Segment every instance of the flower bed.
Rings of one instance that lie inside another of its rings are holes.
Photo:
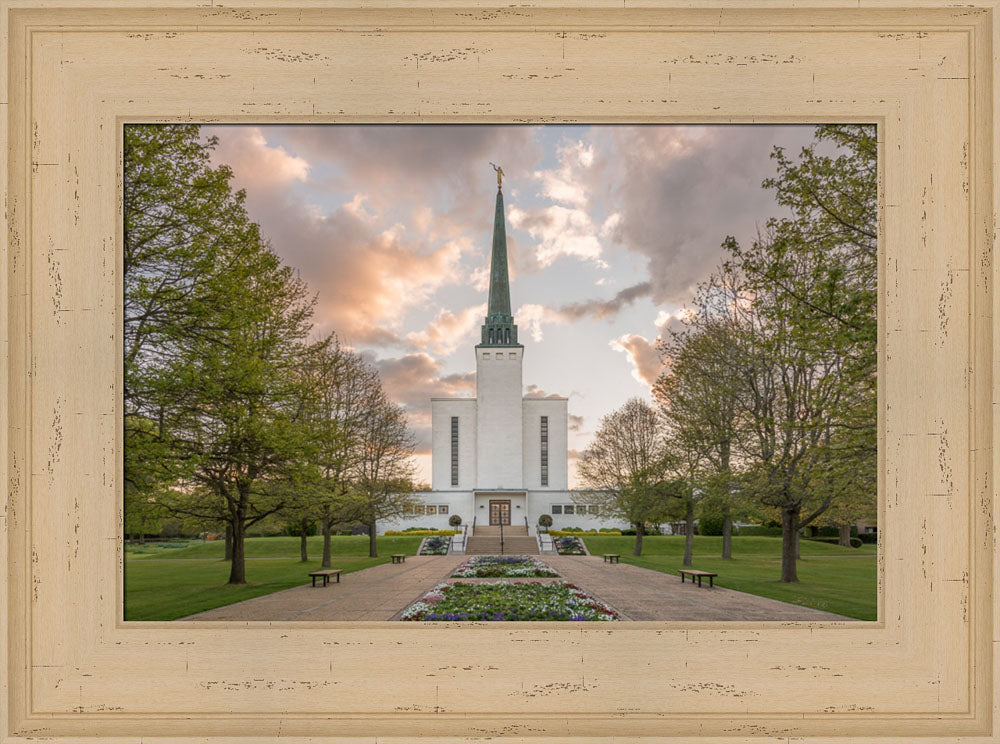
[[[566,536],[567,537],[557,537],[552,541],[559,555],[585,555],[583,545],[579,538]]]
[[[564,582],[543,583],[539,582],[514,583],[505,581],[473,583],[439,584],[403,612],[400,619],[406,621],[618,621],[622,618],[617,611],[574,585]]]
[[[451,537],[441,537],[433,536],[424,540],[419,551],[419,555],[445,555],[448,553]]]
[[[538,560],[530,556],[518,556],[478,555],[471,558],[456,569],[451,576],[455,578],[509,578],[556,577],[560,575],[550,567]]]

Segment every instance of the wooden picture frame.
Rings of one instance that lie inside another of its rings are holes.
[[[449,741],[514,738],[520,741],[869,741],[998,741],[995,470],[997,273],[992,254],[997,202],[996,2],[873,2],[769,0],[754,9],[734,0],[537,2],[499,7],[474,0],[241,2],[231,7],[181,0],[157,3],[81,0],[61,4],[3,0],[2,134],[7,146],[0,296],[4,310],[2,465],[7,494],[2,515],[3,741],[263,741]],[[122,618],[120,157],[122,124],[137,121],[498,122],[875,122],[880,138],[880,295],[879,622],[695,623],[406,625],[387,623],[123,623]]]

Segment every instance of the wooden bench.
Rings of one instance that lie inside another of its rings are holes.
[[[603,554],[603,559],[605,563],[620,563],[620,554]]]
[[[324,587],[328,585],[329,581],[332,576],[336,576],[337,583],[340,583],[340,575],[343,571],[339,569],[325,569],[308,573],[312,580],[312,586],[315,587],[317,578],[322,577]]]
[[[683,584],[685,581],[685,575],[690,576],[693,584],[697,577],[698,586],[701,587],[703,577],[707,577],[710,583],[710,588],[713,588],[713,579],[719,574],[700,570],[688,569],[681,569],[679,572]]]
[[[405,554],[392,554],[391,558],[393,564],[400,564],[405,562]]]

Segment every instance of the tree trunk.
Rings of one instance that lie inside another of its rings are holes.
[[[368,523],[369,535],[369,557],[377,557],[376,528],[376,524],[374,520]]]
[[[731,547],[732,531],[732,522],[729,505],[725,503],[722,513],[723,517],[722,536],[722,553],[721,557],[724,559],[731,559],[732,545]]]
[[[145,532],[143,529],[140,533],[139,542],[142,546],[145,542]]]
[[[301,562],[308,562],[307,545],[308,519],[302,518],[300,526],[300,558]]]
[[[801,530],[796,529],[794,537],[795,543],[794,551],[796,560],[801,560],[801,539],[802,537]]]
[[[245,526],[242,515],[238,515],[232,525],[232,553],[230,574],[228,583],[233,584],[245,584],[244,532]]]
[[[640,556],[642,552],[642,547],[644,532],[644,525],[641,521],[635,524],[636,532],[636,538],[633,553],[634,556]]]
[[[225,530],[225,538],[224,559],[228,561],[232,560],[233,554],[233,531],[231,523],[227,523]]]
[[[683,560],[683,565],[688,567],[692,566],[693,550],[694,524],[694,501],[690,497],[687,501],[687,506],[685,516],[686,529],[685,540],[685,548]]]
[[[850,524],[844,524],[838,526],[838,545],[845,547],[850,547],[851,545],[850,539],[851,535],[851,528]]]
[[[322,523],[323,547],[322,568],[331,568],[331,526],[329,518],[323,518]]]
[[[782,559],[781,582],[798,582],[796,562],[799,508],[786,508],[782,507]]]

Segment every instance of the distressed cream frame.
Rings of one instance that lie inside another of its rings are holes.
[[[996,2],[728,0],[573,0],[495,7],[471,0],[242,2],[230,7],[179,0],[134,3],[124,0],[2,1],[2,121],[5,199],[0,290],[5,348],[1,469],[7,492],[2,516],[3,741],[118,742],[459,740],[510,737],[522,741],[865,741],[996,742],[998,686],[995,553],[994,336],[998,277],[992,258],[996,203]],[[372,623],[126,623],[121,620],[121,128],[124,121],[439,122],[876,122],[880,130],[880,488],[879,621],[875,623],[634,623],[613,627],[525,624],[452,627]]]

